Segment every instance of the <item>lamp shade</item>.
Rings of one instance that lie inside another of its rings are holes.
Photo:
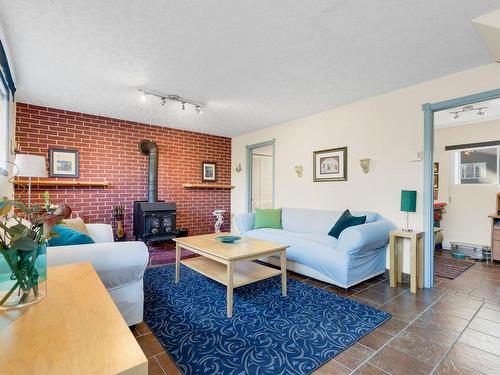
[[[406,212],[416,212],[416,202],[417,192],[413,190],[402,190],[401,193],[401,206],[400,210]]]
[[[47,172],[46,168],[45,157],[38,155],[20,154],[16,154],[14,165],[19,169],[17,176],[22,177],[47,177]]]

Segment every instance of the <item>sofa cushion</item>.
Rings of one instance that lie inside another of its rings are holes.
[[[381,217],[378,213],[367,211],[350,211],[352,215],[357,216],[366,216],[366,220],[365,223],[369,223],[377,221],[381,219]]]
[[[262,228],[260,229],[256,229],[246,232],[245,236],[257,238],[281,244],[290,245],[297,242],[297,241],[310,243],[313,247],[316,244],[332,248],[336,247],[338,240],[326,234],[314,233],[299,233],[276,229],[266,228]]]
[[[293,232],[306,233],[320,233],[327,234],[331,228],[342,214],[338,211],[331,211],[296,208],[283,208],[282,213],[282,223],[283,229]]]
[[[348,256],[342,252],[332,251],[332,247],[311,239],[310,234],[290,232],[285,230],[265,229],[259,229],[246,232],[245,236],[289,246],[286,251],[286,256],[287,260],[303,264],[316,270],[326,275],[333,274],[340,280],[345,280],[348,263]],[[324,236],[329,237],[332,244],[337,242],[334,238],[324,234]]]
[[[293,232],[310,233],[321,233],[328,234],[331,229],[341,216],[342,211],[333,211],[299,208],[282,208],[282,225],[283,229]],[[352,211],[351,213],[355,216],[366,216],[366,223],[378,221],[380,218],[379,214],[367,211]]]
[[[331,229],[328,234],[333,237],[338,238],[343,230],[350,227],[363,224],[366,222],[366,216],[352,216],[349,210],[345,210],[343,214]]]
[[[47,266],[53,266],[73,263],[86,262],[91,262],[103,283],[108,290],[141,280],[148,261],[148,248],[143,242],[135,241],[126,241],[122,242],[116,242],[98,243],[81,245],[48,247],[47,252]]]
[[[90,235],[86,226],[86,225],[83,220],[79,217],[71,219],[63,219],[62,221],[62,225],[63,225],[70,228],[87,235],[90,236]]]
[[[335,248],[337,245],[337,239],[327,234],[319,233],[297,233],[297,237],[298,237],[322,244],[331,248]]]
[[[53,227],[52,230],[55,234],[48,242],[49,246],[65,246],[76,245],[91,244],[95,243],[93,239],[89,236],[84,233],[78,231],[60,224]]]
[[[282,229],[281,217],[282,209],[261,209],[257,208],[255,215],[255,229],[264,228]]]

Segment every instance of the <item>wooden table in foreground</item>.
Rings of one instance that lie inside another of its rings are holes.
[[[214,238],[225,233],[176,238],[176,264],[175,283],[179,282],[181,263],[190,268],[222,284],[227,287],[227,317],[231,319],[233,311],[233,288],[245,285],[281,274],[282,288],[282,295],[286,296],[287,292],[286,269],[286,250],[287,246],[245,237],[233,244],[221,243]],[[280,270],[262,265],[251,261],[271,255],[279,253],[281,269]],[[180,261],[181,247],[202,256]]]
[[[47,296],[36,304],[15,310],[0,311],[0,374],[51,374],[121,374],[146,375],[148,371],[148,363],[146,358],[107,291],[90,263],[79,263],[48,268],[47,289]]]

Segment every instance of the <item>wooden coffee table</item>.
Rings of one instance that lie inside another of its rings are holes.
[[[233,289],[245,285],[281,274],[282,288],[282,295],[286,296],[287,292],[286,269],[286,250],[287,246],[245,237],[233,244],[221,243],[214,238],[226,233],[176,238],[176,265],[175,282],[179,283],[180,273],[180,263],[226,286],[227,290],[227,317],[231,318],[233,311]],[[279,253],[281,270],[261,265],[252,260]],[[189,250],[202,256],[181,260],[181,248]]]

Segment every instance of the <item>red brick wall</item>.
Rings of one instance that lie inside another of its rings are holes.
[[[217,162],[217,183],[230,184],[231,138],[222,137],[73,112],[21,103],[17,103],[16,122],[16,138],[22,153],[45,155],[48,163],[48,148],[76,149],[80,151],[80,181],[110,181],[111,188],[88,188],[68,187],[40,188],[34,186],[32,192],[32,203],[42,202],[44,190],[49,190],[52,202],[66,202],[87,222],[102,222],[111,223],[112,207],[121,204],[126,206],[126,229],[128,237],[132,238],[133,201],[147,199],[147,158],[138,151],[138,142],[146,138],[157,143],[159,150],[159,180],[158,199],[177,202],[177,227],[188,227],[190,235],[213,232],[214,218],[211,213],[216,209],[227,209],[225,230],[229,230],[230,204],[230,190],[186,189],[180,186],[184,183],[201,183],[201,162],[207,160]],[[27,201],[27,192],[17,186],[16,197]]]

